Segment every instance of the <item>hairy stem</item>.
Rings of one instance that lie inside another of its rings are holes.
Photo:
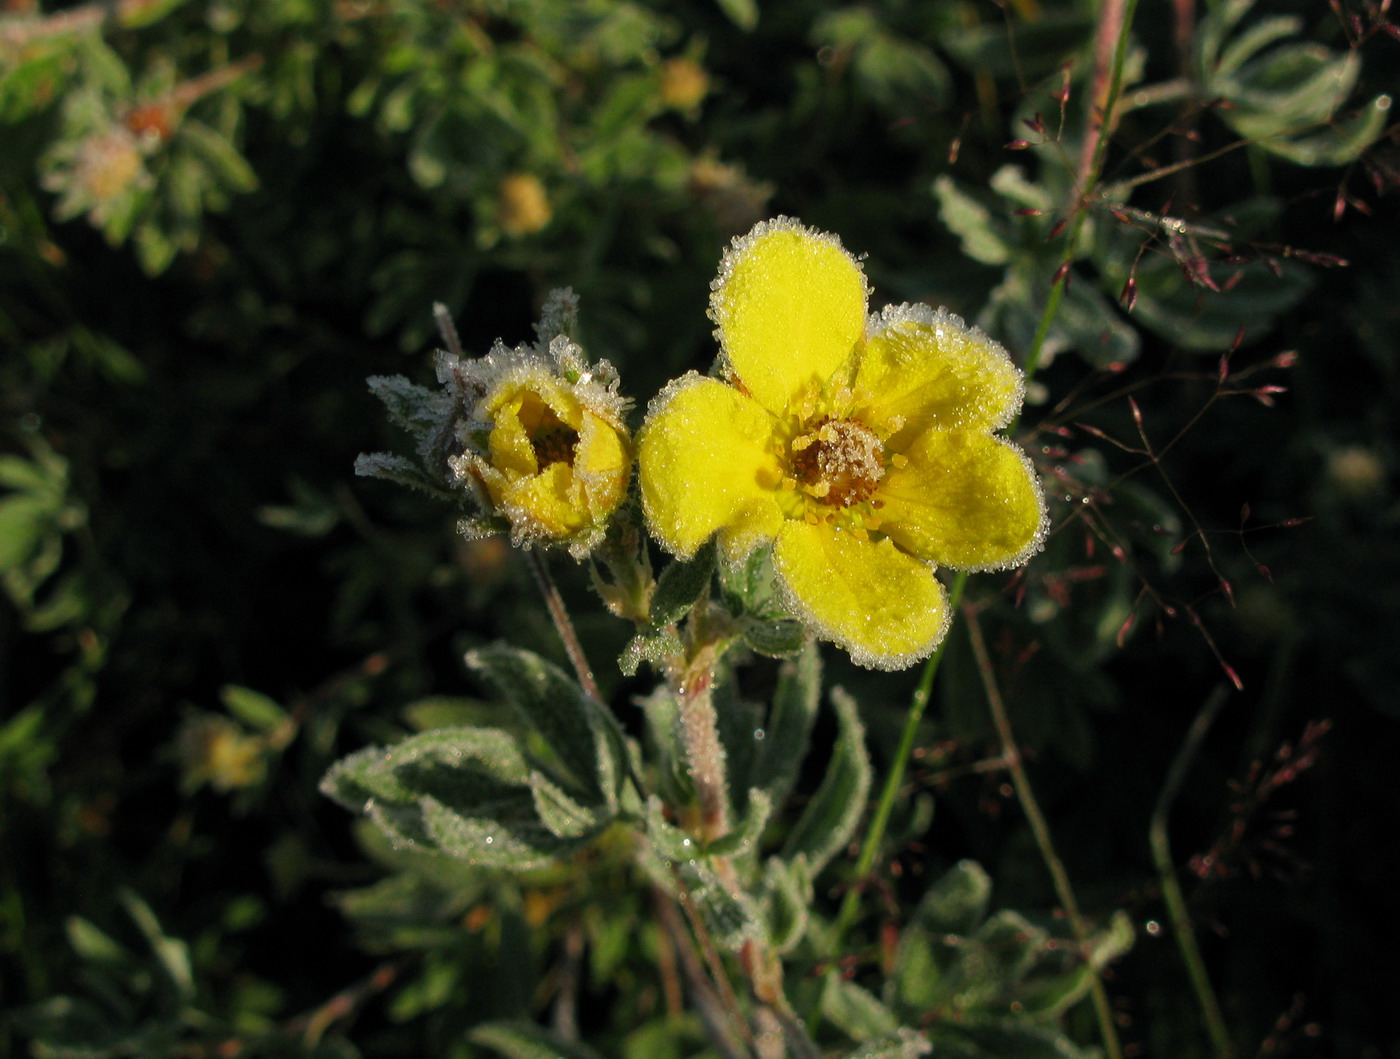
[[[692,658],[688,660],[675,683],[679,701],[681,737],[701,812],[701,836],[706,843],[722,837],[730,829],[725,752],[718,733],[718,720],[713,701],[713,689],[716,649],[713,644],[703,644]]]
[[[1050,875],[1059,901],[1066,914],[1076,941],[1082,946],[1088,946],[1090,933],[1080,910],[1066,870],[1055,849],[1048,824],[1035,796],[1015,738],[976,613],[968,606],[965,611],[970,640],[992,716],[1012,778],[1016,795]],[[1122,1054],[1110,1003],[1096,968],[1091,983],[1091,995],[1105,1051],[1109,1059],[1121,1059]]]
[[[1234,1049],[1197,943],[1181,887],[1175,873],[1167,830],[1169,813],[1194,758],[1206,734],[1228,697],[1226,686],[1220,685],[1211,694],[1193,722],[1170,768],[1159,795],[1150,821],[1149,840],[1168,916],[1192,985],[1211,1044],[1217,1059],[1233,1059]]]

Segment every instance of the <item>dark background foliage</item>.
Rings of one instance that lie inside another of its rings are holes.
[[[884,3],[847,7],[729,3],[144,4],[129,2],[81,32],[18,36],[61,13],[12,2],[0,19],[0,290],[3,603],[0,608],[0,1055],[472,1054],[460,1034],[487,1015],[533,1016],[555,941],[548,909],[513,892],[466,899],[450,937],[358,928],[333,896],[381,877],[316,783],[337,755],[474,708],[462,650],[499,638],[562,657],[524,566],[500,541],[462,542],[444,505],[351,475],[356,453],[404,448],[362,383],[386,372],[430,382],[431,303],[446,302],[470,352],[525,340],[545,292],[569,284],[581,295],[584,348],[615,363],[639,410],[667,379],[712,360],[707,287],[725,242],[764,215],[791,213],[866,255],[875,302],[947,303],[1024,356],[1065,246],[1051,226],[1071,208],[1096,4]],[[1104,182],[1130,179],[1194,155],[1198,164],[1094,210],[1052,346],[1021,426],[1057,497],[1051,546],[1023,575],[974,581],[1008,700],[1064,860],[1090,915],[1127,908],[1140,934],[1107,983],[1137,1055],[1207,1055],[1148,852],[1147,823],[1174,755],[1217,687],[1229,694],[1174,803],[1170,839],[1207,961],[1242,1055],[1400,1056],[1389,995],[1396,938],[1390,846],[1397,814],[1397,433],[1400,331],[1394,136],[1369,137],[1330,161],[1246,145],[1210,96],[1130,111],[1115,131]],[[894,916],[959,857],[987,865],[999,905],[1053,909],[1055,898],[995,756],[980,683],[959,630],[940,676],[910,793],[933,792],[937,814],[881,868]],[[1394,88],[1395,35],[1363,4],[1276,3],[1247,12],[1245,25],[1296,14],[1301,38],[1361,63],[1347,112]],[[171,129],[139,143],[152,183],[64,206],[81,176],[64,158],[149,105],[165,106]],[[588,1027],[615,1042],[646,1020],[645,960],[596,955]],[[600,677],[626,724],[645,685],[610,665],[627,633],[595,612],[583,570],[555,563]],[[914,676],[880,677],[828,660],[863,705],[878,769],[892,752]],[[1134,33],[1142,85],[1180,78],[1170,5],[1144,4]],[[649,914],[597,865],[589,879],[539,888],[621,925]],[[1046,205],[1028,217],[992,188],[1009,162]],[[1155,223],[1163,214],[1226,229],[1229,239],[1172,243]],[[1113,261],[1120,246],[1144,246],[1132,312]],[[512,213],[507,179],[535,180],[549,207]],[[1064,130],[1047,96],[1074,70]],[[349,1000],[313,1033],[307,1029],[343,989]]]

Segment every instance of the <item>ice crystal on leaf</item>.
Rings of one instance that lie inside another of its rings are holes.
[[[1017,566],[1041,546],[1047,516],[1035,471],[1022,451],[995,433],[1013,420],[1023,402],[1023,376],[998,344],[945,310],[907,303],[867,316],[867,284],[859,265],[835,237],[781,217],[760,224],[728,248],[712,287],[710,312],[721,348],[718,379],[691,373],[673,382],[652,402],[638,441],[641,491],[648,524],[659,541],[677,556],[688,557],[713,535],[730,563],[771,540],[776,574],[787,603],[817,634],[846,648],[857,663],[874,668],[900,669],[928,655],[944,637],[949,619],[946,595],[934,572],[940,566],[972,571]]]

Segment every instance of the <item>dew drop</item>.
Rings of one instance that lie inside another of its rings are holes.
[[[494,842],[494,836],[486,836],[484,839],[484,844],[488,845],[492,845]]]
[[[755,741],[763,741],[766,737],[765,729],[759,728],[754,730],[753,737]]]

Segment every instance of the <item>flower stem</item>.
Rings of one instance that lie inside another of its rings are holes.
[[[1090,933],[1078,906],[1067,872],[1055,849],[1048,824],[1036,799],[1020,754],[975,610],[966,606],[965,611],[972,649],[981,675],[992,716],[1017,796],[1077,942],[1084,947],[1090,940]],[[1095,968],[1091,983],[1091,995],[1105,1050],[1109,1059],[1121,1059],[1122,1053],[1109,1000],[1098,972]]]
[[[535,548],[525,548],[525,552],[551,618],[561,639],[567,655],[584,692],[592,698],[601,701],[599,689],[564,603],[542,554]]]
[[[701,811],[701,836],[706,843],[722,837],[730,829],[725,752],[718,733],[718,719],[713,700],[713,688],[716,653],[714,644],[703,644],[695,655],[688,660],[675,682],[679,705],[681,736]]]
[[[862,884],[873,867],[916,740],[919,724],[930,699],[932,686],[947,643],[946,637],[926,663],[908,709],[900,740],[882,789],[856,864],[856,884],[847,891],[838,912],[833,934],[838,950],[845,933],[853,922],[858,910]],[[956,614],[968,575],[960,571],[949,590],[948,606]]]
[[[1168,915],[1205,1023],[1205,1027],[1217,1059],[1233,1059],[1234,1049],[1197,943],[1181,887],[1174,870],[1167,831],[1169,812],[1201,743],[1228,696],[1227,688],[1221,684],[1212,693],[1193,722],[1178,753],[1173,761],[1154,808],[1149,827],[1150,845]]]

